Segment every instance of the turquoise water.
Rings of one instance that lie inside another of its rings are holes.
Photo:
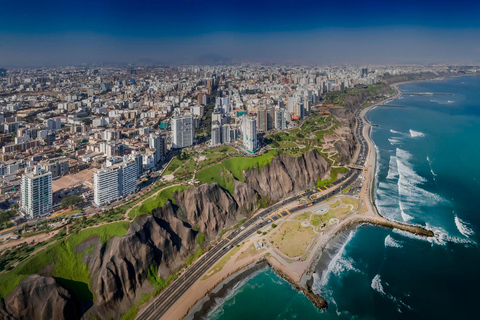
[[[409,106],[405,108],[376,108],[367,115],[371,122],[380,125],[373,129],[372,137],[378,149],[378,166],[375,195],[379,211],[390,219],[423,225],[435,230],[436,238],[429,241],[406,234],[377,227],[363,226],[345,236],[326,271],[315,275],[314,290],[326,298],[329,303],[328,311],[318,312],[308,300],[270,270],[264,271],[242,284],[225,299],[209,317],[213,319],[376,319],[478,319],[476,302],[480,297],[480,250],[477,244],[480,225],[480,167],[480,77],[464,77],[435,82],[410,83],[400,86],[404,92],[423,92],[454,93],[450,95],[421,96],[404,94],[399,100],[390,103]]]

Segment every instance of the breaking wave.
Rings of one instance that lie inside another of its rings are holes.
[[[425,135],[424,133],[417,131],[415,131],[411,129],[409,131],[411,137],[413,138],[420,137],[424,137]]]
[[[398,177],[398,173],[397,162],[396,156],[392,156],[394,155],[390,156],[389,169],[386,179],[394,179]]]
[[[471,228],[469,223],[461,219],[456,215],[455,214],[454,221],[455,219],[455,224],[459,232],[466,237],[469,237],[473,235],[474,233],[473,229]]]
[[[402,219],[406,222],[406,221],[410,221],[410,220],[414,219],[414,217],[405,213],[403,209],[403,205],[401,201],[399,203],[399,207],[401,214]]]
[[[412,156],[407,151],[397,148],[396,151],[397,165],[399,176],[398,183],[397,181],[399,196],[406,210],[415,208],[421,205],[426,205],[430,206],[446,201],[442,197],[434,193],[428,191],[420,187],[420,185],[428,181],[413,170],[413,166],[410,161]]]
[[[378,273],[372,280],[371,285],[372,289],[373,289],[379,293],[380,293],[383,295],[385,295],[386,294],[383,288],[381,281],[380,275]]]
[[[323,271],[322,275],[318,282],[319,287],[324,287],[327,283],[331,274],[339,275],[343,272],[352,270],[353,271],[359,271],[354,265],[353,259],[349,258],[343,258],[343,254],[347,245],[353,237],[355,231],[351,231],[348,237],[342,246],[331,260],[328,265],[327,270]]]
[[[387,247],[398,248],[402,248],[403,246],[401,242],[396,240],[392,237],[389,235],[388,234],[384,241],[384,244],[387,249]]]
[[[393,302],[397,304],[397,311],[402,314],[402,307],[410,311],[414,310],[408,305],[400,299],[397,298],[390,294],[386,293],[382,284],[381,279],[379,274],[377,274],[372,280],[371,285],[372,289],[391,300]],[[385,284],[388,286],[388,283]]]
[[[393,138],[388,138],[388,140],[392,146],[393,146],[397,145],[401,143],[401,140]]]
[[[396,134],[402,134],[404,133],[391,129],[390,128],[390,132]]]

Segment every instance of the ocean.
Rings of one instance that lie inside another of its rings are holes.
[[[328,301],[329,307],[325,312],[318,311],[308,299],[269,269],[259,271],[234,287],[224,298],[219,300],[207,318],[218,320],[253,319],[478,319],[477,303],[480,296],[480,251],[479,247],[480,217],[480,77],[460,77],[438,81],[409,83],[399,86],[405,94],[391,104],[408,106],[406,108],[378,107],[368,113],[368,120],[379,126],[373,128],[372,136],[377,148],[377,165],[375,198],[380,213],[390,219],[426,226],[435,231],[437,237],[429,240],[402,232],[371,226],[363,226],[342,235],[330,244],[327,254],[332,255],[329,264],[318,263],[313,289]],[[409,92],[449,93],[442,95],[408,95]]]

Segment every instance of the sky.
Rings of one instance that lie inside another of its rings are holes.
[[[480,62],[480,1],[456,1],[388,0],[384,1],[290,0],[251,1],[179,0],[0,0],[0,67],[56,66],[85,64],[180,64],[246,62],[326,65],[333,64],[362,64],[463,63]]]

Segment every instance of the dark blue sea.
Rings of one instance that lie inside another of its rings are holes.
[[[328,311],[319,312],[308,299],[268,268],[238,284],[210,314],[208,318],[219,320],[254,319],[479,319],[480,287],[480,250],[478,245],[480,230],[480,77],[460,77],[439,81],[410,83],[399,86],[404,94],[391,104],[408,106],[406,108],[378,107],[368,114],[369,121],[380,126],[373,128],[372,137],[377,147],[376,203],[381,214],[391,219],[425,226],[435,231],[436,237],[430,240],[378,227],[363,226],[343,235],[333,243],[330,262],[315,274],[314,290],[323,296],[329,303]],[[447,95],[408,95],[409,92],[450,93]]]

